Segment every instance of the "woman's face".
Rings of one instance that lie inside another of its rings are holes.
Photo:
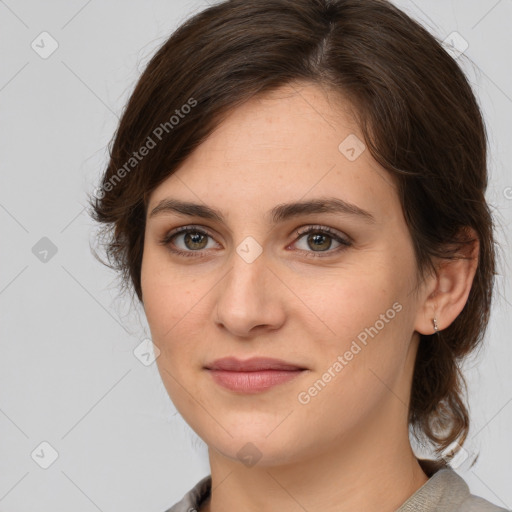
[[[209,446],[232,460],[253,460],[265,465],[289,462],[343,445],[349,446],[358,436],[407,428],[407,404],[418,337],[414,330],[421,314],[422,291],[415,293],[416,267],[412,244],[392,179],[361,145],[362,135],[348,113],[339,108],[343,103],[315,85],[288,86],[238,107],[180,167],[150,195],[142,267],[143,302],[154,344],[161,350],[157,362],[163,382],[179,413]],[[250,368],[214,366],[216,360],[233,357],[243,363],[255,357],[276,359],[289,365],[278,370],[268,364]],[[177,229],[189,226],[192,231],[173,235]]]

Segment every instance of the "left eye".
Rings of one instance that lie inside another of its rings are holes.
[[[351,245],[350,241],[342,237],[328,228],[310,227],[301,232],[296,233],[300,236],[294,244],[304,243],[303,247],[297,247],[301,250],[309,252],[325,252],[332,248],[333,241],[338,245],[330,252],[334,252],[341,247],[346,247]]]

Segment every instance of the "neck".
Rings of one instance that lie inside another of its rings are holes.
[[[241,509],[248,512],[265,511],[294,512],[301,509],[310,512],[346,512],[356,510],[371,512],[394,511],[428,480],[410,446],[404,404],[396,399],[394,405],[386,404],[388,421],[373,421],[362,430],[360,426],[357,432],[348,433],[333,446],[308,458],[285,465],[273,465],[246,467],[238,461],[227,458],[215,451],[210,450],[210,462],[212,478],[212,495],[202,511],[218,512]],[[403,428],[397,430],[396,413],[402,417]]]

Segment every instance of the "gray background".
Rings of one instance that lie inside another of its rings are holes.
[[[0,0],[0,163],[1,167],[0,206],[1,239],[0,292],[1,321],[0,398],[0,512],[33,511],[148,511],[163,512],[209,471],[206,448],[175,411],[161,383],[155,364],[146,366],[132,353],[150,333],[140,307],[132,307],[128,300],[117,300],[116,276],[92,257],[89,245],[94,243],[94,226],[86,211],[85,192],[92,192],[106,163],[106,146],[115,130],[119,115],[139,75],[155,50],[182,21],[208,4],[201,0],[140,0],[53,0],[48,2]],[[457,468],[474,493],[512,509],[511,466],[512,394],[510,374],[512,360],[509,226],[512,218],[511,130],[512,100],[512,72],[511,0],[440,0],[422,1],[400,0],[397,4],[443,40],[455,30],[470,44],[461,59],[482,105],[489,130],[491,182],[487,198],[495,209],[502,252],[494,309],[485,347],[466,364],[471,400],[472,431],[465,449],[481,455],[471,469],[467,461]],[[35,39],[39,52],[51,50],[51,40],[38,35],[46,30],[59,45],[53,54],[44,59],[30,46]],[[47,441],[59,456],[46,470],[40,466],[51,462],[51,449],[41,443]]]

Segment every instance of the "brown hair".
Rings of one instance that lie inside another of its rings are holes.
[[[487,184],[486,133],[479,106],[464,73],[436,39],[419,24],[385,0],[226,0],[197,14],[180,26],[155,54],[136,85],[110,145],[110,159],[98,194],[90,199],[93,218],[103,225],[108,266],[120,272],[122,282],[142,300],[140,277],[148,196],[210,134],[228,112],[255,96],[291,82],[304,81],[334,88],[354,105],[357,120],[372,156],[393,176],[413,243],[420,277],[434,270],[434,258],[462,257],[464,245],[470,243],[466,228],[474,228],[480,242],[479,263],[467,303],[453,323],[437,335],[421,335],[413,379],[408,422],[417,438],[431,443],[438,455],[456,439],[462,445],[469,431],[469,416],[463,397],[465,385],[458,363],[481,342],[488,322],[495,271],[495,254],[492,216],[484,196]]]

